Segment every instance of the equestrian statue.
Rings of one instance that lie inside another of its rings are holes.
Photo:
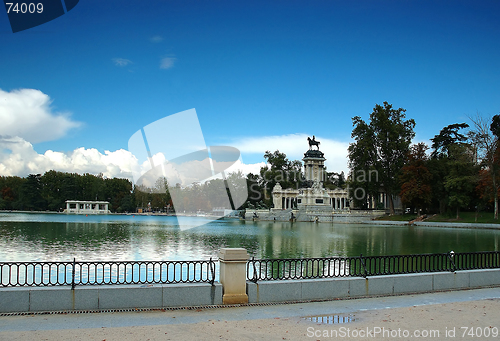
[[[312,150],[312,147],[315,146],[317,147],[317,150],[319,150],[319,146],[320,142],[318,141],[316,141],[315,137],[313,134],[313,138],[307,137],[309,144],[309,149]]]

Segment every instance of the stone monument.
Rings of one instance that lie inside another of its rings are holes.
[[[245,219],[259,220],[301,222],[330,222],[334,220],[352,220],[351,218],[347,219],[347,216],[351,217],[350,206],[350,200],[348,190],[343,188],[329,189],[324,188],[324,182],[327,176],[326,171],[324,154],[320,149],[320,143],[313,135],[312,139],[308,137],[309,148],[304,154],[303,160],[304,164],[304,177],[302,187],[298,188],[282,188],[281,184],[277,182],[272,191],[273,207],[268,210],[251,208],[247,208],[245,212]],[[370,215],[364,215],[358,220],[363,220],[370,219]]]
[[[319,149],[320,142],[315,140],[315,135],[311,140],[308,136],[309,146],[309,150],[303,155],[305,179],[308,187],[299,189],[299,193],[297,197],[297,206],[300,211],[305,213],[308,215],[322,215],[331,213],[330,197],[327,191],[323,186],[326,174],[325,173],[325,167],[324,163],[326,160],[323,153]],[[318,148],[315,150],[311,149],[314,145]]]

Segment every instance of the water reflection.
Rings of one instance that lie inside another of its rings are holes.
[[[355,320],[354,316],[350,314],[345,316],[339,315],[323,315],[306,317],[304,318],[305,320],[317,323],[326,324],[340,324],[349,323],[355,321]]]
[[[255,258],[290,258],[401,254],[422,253],[486,251],[499,250],[500,231],[494,230],[391,226],[386,227],[357,224],[337,224],[250,222],[235,220],[213,221],[198,227],[181,231],[175,217],[157,216],[83,216],[55,214],[31,214],[1,213],[0,218],[0,262],[11,261],[72,261],[74,257],[81,261],[108,260],[186,260],[215,258],[220,247],[244,247]]]

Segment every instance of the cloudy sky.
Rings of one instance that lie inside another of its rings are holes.
[[[49,23],[13,34],[5,11],[0,10],[0,175],[25,175],[54,169],[63,171],[101,173],[107,176],[129,177],[133,170],[142,167],[142,161],[128,149],[128,140],[142,128],[166,116],[195,108],[206,146],[231,145],[241,150],[241,159],[236,166],[245,171],[259,171],[265,150],[285,152],[291,159],[301,159],[308,147],[306,137],[315,135],[325,154],[329,171],[347,171],[346,148],[351,141],[352,117],[358,115],[367,120],[374,106],[385,101],[407,110],[407,117],[416,119],[416,141],[428,141],[446,125],[467,121],[467,116],[491,116],[500,112],[500,3],[496,1],[275,1],[81,1],[73,10]]]

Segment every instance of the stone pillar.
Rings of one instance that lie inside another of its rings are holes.
[[[246,292],[246,263],[248,259],[247,249],[241,248],[221,248],[219,253],[220,271],[220,281],[223,287],[223,304],[237,304],[248,303],[248,296]]]
[[[282,209],[283,207],[283,199],[282,188],[280,184],[278,182],[274,187],[272,191],[273,203],[275,209]]]

